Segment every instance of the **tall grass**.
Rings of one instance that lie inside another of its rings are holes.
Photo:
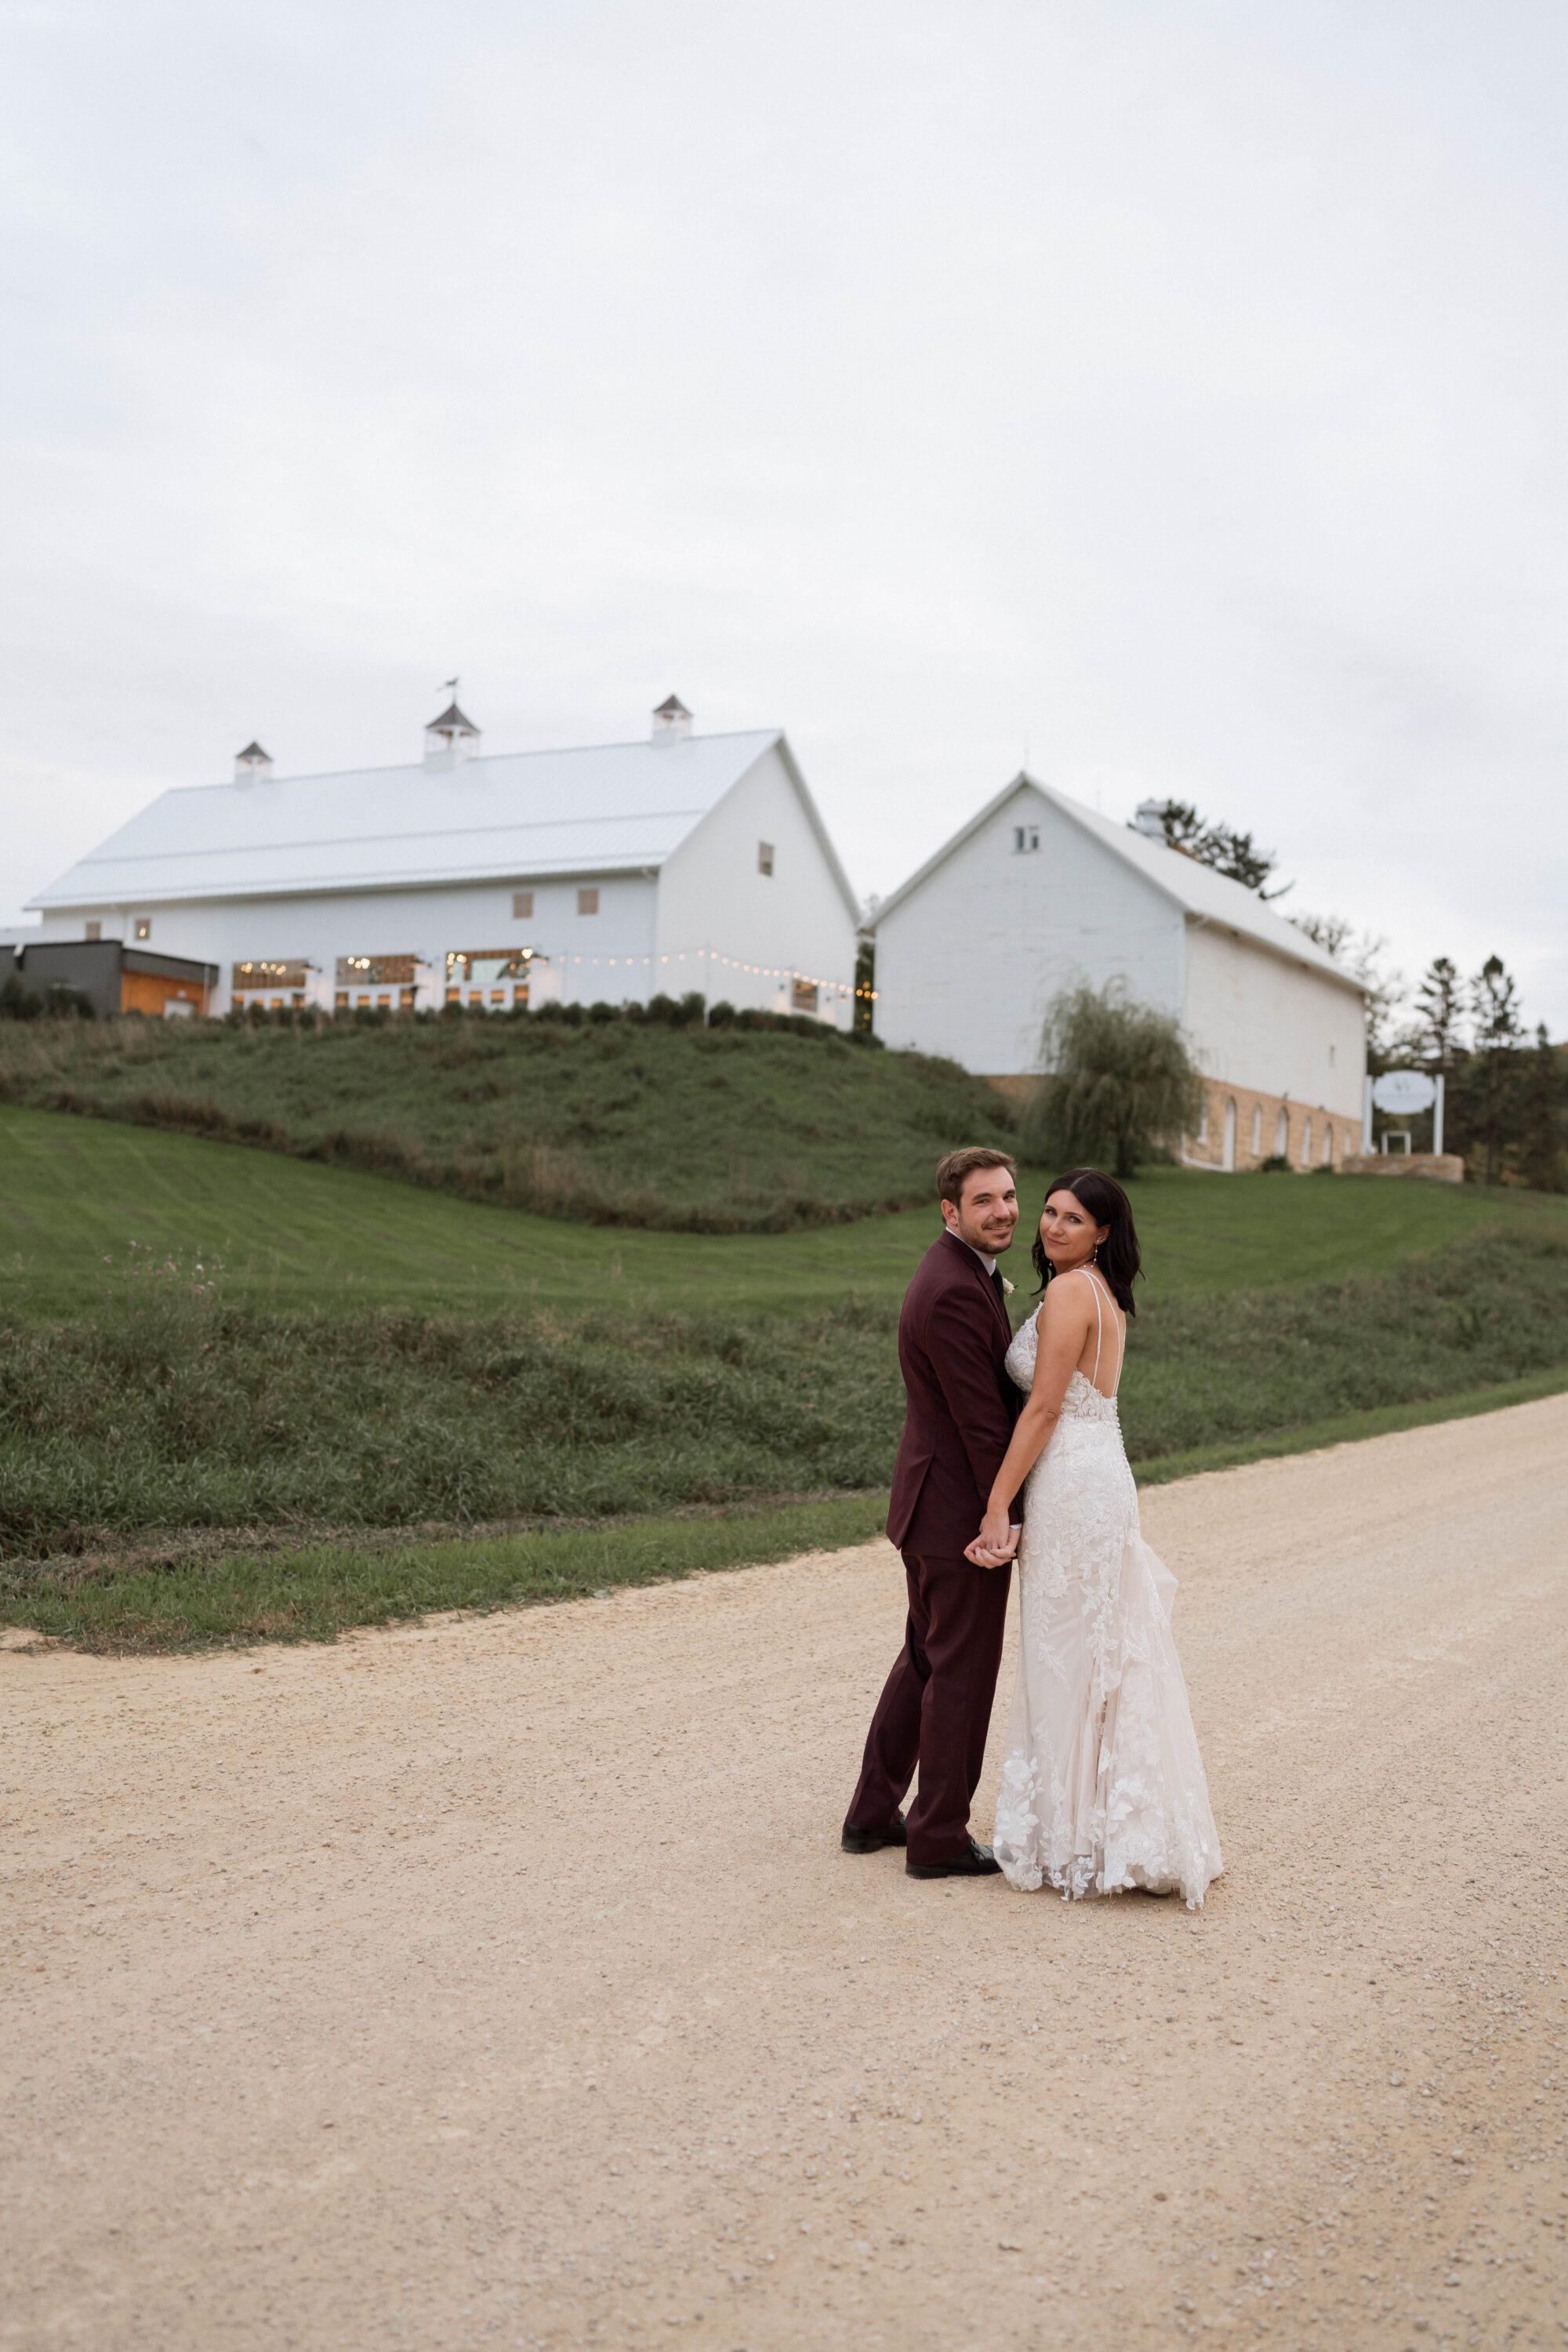
[[[957,1141],[1005,1142],[1011,1113],[996,1093],[953,1065],[924,1055],[884,1053],[808,1022],[773,1030],[680,1027],[617,1019],[580,1026],[525,1015],[243,1025],[116,1021],[0,1024],[0,1099],[198,1135],[387,1175],[485,1202],[594,1223],[715,1234],[777,1232],[832,1224],[930,1201],[935,1162]]]
[[[289,1316],[231,1304],[191,1268],[110,1276],[99,1315],[0,1332],[0,1553],[13,1559],[80,1549],[103,1533],[179,1528],[457,1526],[516,1518],[581,1519],[883,1486],[889,1476],[902,1414],[892,1303],[847,1303],[815,1317],[582,1313],[471,1318],[383,1310]],[[1504,1236],[1349,1284],[1156,1300],[1133,1326],[1122,1403],[1130,1453],[1136,1463],[1268,1435],[1342,1413],[1500,1386],[1568,1361],[1568,1243],[1548,1234]]]

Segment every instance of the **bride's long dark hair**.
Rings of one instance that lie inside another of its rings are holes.
[[[1130,1200],[1121,1186],[1111,1177],[1096,1169],[1084,1168],[1058,1177],[1047,1189],[1047,1200],[1058,1192],[1072,1192],[1097,1225],[1109,1227],[1105,1241],[1099,1243],[1094,1269],[1102,1276],[1119,1307],[1130,1318],[1136,1314],[1131,1285],[1141,1275],[1141,1255]],[[1037,1223],[1032,1256],[1042,1293],[1055,1271],[1044,1250]]]

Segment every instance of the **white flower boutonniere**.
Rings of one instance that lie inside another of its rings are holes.
[[[1015,1285],[1004,1275],[1003,1279],[1003,1288],[1005,1295],[1011,1297],[1015,1290]]]

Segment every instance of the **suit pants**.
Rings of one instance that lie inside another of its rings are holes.
[[[905,1643],[879,1699],[866,1743],[862,1770],[845,1826],[870,1831],[888,1823],[902,1801],[919,1762],[920,1786],[907,1823],[907,1859],[921,1864],[955,1859],[966,1851],[970,1809],[980,1779],[1004,1639],[1011,1570],[980,1569],[963,1558],[919,1555],[904,1551],[909,1605]]]

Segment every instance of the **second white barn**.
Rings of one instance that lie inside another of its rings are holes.
[[[426,728],[424,760],[403,767],[279,778],[257,743],[239,754],[232,783],[168,791],[37,898],[42,942],[118,940],[220,968],[208,1012],[240,1005],[419,1011],[452,1003],[500,1011],[551,1001],[618,1003],[695,992],[743,1008],[803,1013],[848,1028],[853,1004],[857,904],[784,733],[777,730],[700,737],[674,697],[659,709],[644,742],[479,757],[479,731],[454,703]]]
[[[879,908],[875,918],[877,1030],[887,1045],[948,1055],[973,1072],[1016,1085],[1039,1069],[1041,1028],[1049,1000],[1065,988],[1121,981],[1132,997],[1177,1017],[1205,1078],[1205,1113],[1181,1150],[1191,1164],[1245,1169],[1277,1152],[1303,1167],[1337,1163],[1360,1150],[1365,1045],[1364,993],[1356,981],[1250,890],[1137,831],[1114,823],[1022,773]]]

